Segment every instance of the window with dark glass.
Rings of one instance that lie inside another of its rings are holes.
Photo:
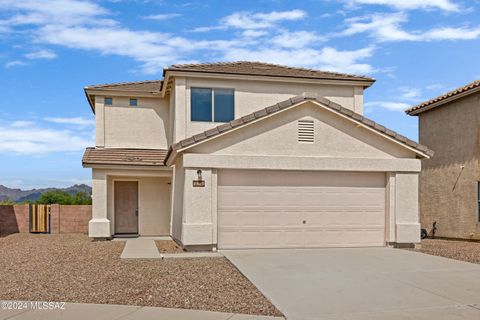
[[[220,122],[227,122],[234,119],[234,89],[208,88],[191,88],[191,121]]]
[[[110,97],[105,97],[104,100],[104,105],[112,105],[113,103],[113,99]]]
[[[138,103],[137,99],[133,98],[132,97],[129,101],[129,105],[132,106],[137,106],[138,104]]]
[[[212,121],[212,89],[204,88],[191,88],[191,121]]]
[[[234,89],[214,89],[214,122],[228,122],[234,119]]]

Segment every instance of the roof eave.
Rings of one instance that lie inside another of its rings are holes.
[[[448,103],[457,100],[475,93],[479,91],[480,91],[480,87],[476,87],[469,90],[452,96],[438,101],[419,108],[418,109],[414,109],[415,107],[410,108],[404,111],[407,115],[414,116],[429,110]]]

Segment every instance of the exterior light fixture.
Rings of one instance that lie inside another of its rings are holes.
[[[193,180],[193,187],[205,187],[205,182],[202,177],[202,170],[198,169],[200,170],[197,170],[197,180]]]

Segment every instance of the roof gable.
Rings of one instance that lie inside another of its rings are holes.
[[[359,126],[354,122],[326,108],[319,107],[317,103],[312,101],[304,101],[296,107],[287,109],[280,113],[276,113],[271,116],[238,129],[234,134],[226,134],[189,149],[187,152],[216,155],[243,155],[266,156],[347,158],[393,159],[404,158],[415,158],[415,152],[366,129]]]
[[[297,106],[306,101],[311,101],[317,103],[317,105],[328,109],[348,119],[373,131],[414,151],[421,156],[427,158],[433,155],[433,151],[424,146],[397,133],[369,119],[325,98],[319,96],[315,93],[306,93],[289,99],[237,119],[231,121],[227,123],[180,141],[172,145],[167,156],[167,160],[170,158],[171,154],[183,151],[204,142],[215,138],[233,131],[237,129],[268,117],[289,108]]]

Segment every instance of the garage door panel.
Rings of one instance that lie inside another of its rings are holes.
[[[385,242],[385,175],[381,173],[370,174],[320,173],[302,173],[301,178],[308,182],[309,186],[302,186],[300,181],[290,181],[295,173],[245,171],[239,180],[253,185],[241,185],[233,178],[240,175],[236,170],[233,176],[227,171],[220,171],[218,193],[218,248],[326,247],[373,246],[382,246]]]

